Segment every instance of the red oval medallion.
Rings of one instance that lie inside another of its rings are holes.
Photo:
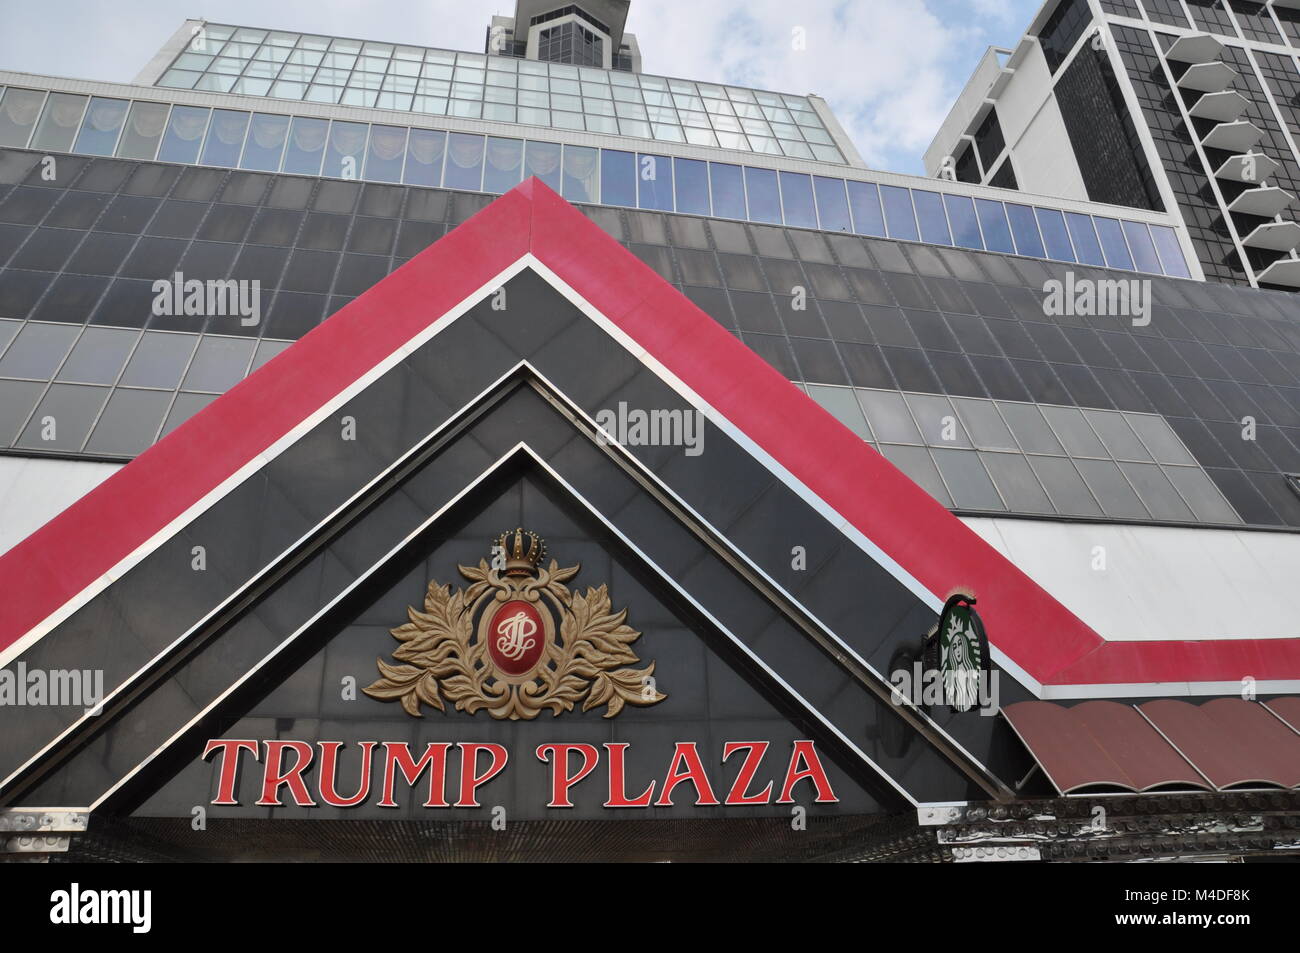
[[[508,676],[517,677],[528,673],[537,663],[544,649],[545,631],[542,618],[537,607],[532,603],[516,600],[502,605],[493,615],[486,631],[489,655],[499,671]]]

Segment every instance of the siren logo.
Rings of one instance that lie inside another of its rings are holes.
[[[900,705],[906,701],[918,707],[945,705],[961,713],[977,709],[983,717],[994,716],[1000,710],[998,672],[991,670],[989,645],[981,621],[974,608],[975,599],[959,593],[948,599],[937,625],[926,638],[920,659],[916,660],[910,669],[900,669],[891,674],[890,681],[894,688],[893,702]]]
[[[400,701],[407,714],[422,718],[421,704],[444,712],[446,699],[470,715],[484,709],[495,719],[530,720],[546,710],[557,716],[581,702],[583,712],[605,705],[604,718],[616,717],[626,704],[648,707],[665,699],[653,679],[655,664],[633,669],[641,661],[631,647],[641,634],[625,624],[627,610],[613,611],[606,585],[573,592],[563,584],[579,572],[580,565],[562,569],[554,559],[544,569],[545,543],[536,534],[518,529],[497,539],[493,564],[482,558],[477,567],[459,566],[460,573],[473,584],[462,591],[430,581],[422,610],[408,609],[409,623],[390,631],[402,644],[392,655],[397,664],[376,660],[381,677],[363,691],[381,701]]]

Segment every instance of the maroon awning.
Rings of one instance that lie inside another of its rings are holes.
[[[1119,788],[1137,793],[1160,789],[1222,790],[1251,787],[1300,788],[1300,697],[1260,703],[1233,698],[1216,699],[1199,705],[1164,698],[1135,706],[1109,701],[1092,701],[1070,706],[1040,701],[1019,702],[1003,709],[1003,713],[1061,795],[1092,789]]]

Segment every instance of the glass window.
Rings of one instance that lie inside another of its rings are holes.
[[[979,457],[993,479],[994,483],[1011,511],[1017,513],[1052,513],[1056,510],[1025,457],[1018,454],[1004,453],[980,453]]]
[[[807,228],[817,228],[817,219],[813,196],[812,184],[810,175],[781,171],[780,180],[783,207],[786,225]]]
[[[129,102],[124,100],[95,97],[91,99],[73,150],[80,153],[106,156],[112,155],[124,123]]]
[[[447,160],[443,183],[445,187],[473,191],[481,191],[482,185],[485,144],[485,137],[460,133],[450,133],[447,148]]]
[[[1064,515],[1079,516],[1099,516],[1103,513],[1070,459],[1062,457],[1029,456],[1028,460],[1036,475],[1047,491],[1058,512]]]
[[[290,173],[312,175],[319,175],[324,155],[326,138],[328,133],[328,120],[295,117],[290,128],[283,166],[283,172]]]
[[[561,153],[561,145],[556,143],[528,140],[525,149],[525,178],[536,177],[549,187],[558,193],[562,190]]]
[[[877,440],[883,443],[899,443],[918,444],[922,442],[919,432],[902,395],[893,391],[858,390],[857,395]]]
[[[411,129],[403,180],[406,184],[429,186],[439,186],[441,182],[446,136],[445,132],[431,130]]]
[[[1123,229],[1138,270],[1144,272],[1158,274],[1162,273],[1160,262],[1150,235],[1145,224],[1135,222],[1123,221]]]
[[[31,148],[58,152],[70,152],[87,102],[88,97],[61,93],[50,93],[31,143]]]
[[[194,350],[198,339],[196,335],[161,332],[145,332],[119,383],[123,385],[175,389],[179,383]]]
[[[351,180],[359,179],[364,160],[368,129],[366,123],[357,123],[332,121],[326,152],[323,170],[323,175]]]
[[[214,109],[203,151],[202,164],[229,167],[237,166],[249,120],[249,113],[218,109]]]
[[[1015,247],[1003,203],[985,199],[975,199],[975,205],[986,249],[1014,255]]]
[[[17,431],[27,418],[45,385],[41,383],[17,381],[0,380],[0,446],[9,446]]]
[[[1006,208],[1017,247],[1017,253],[1025,257],[1045,258],[1046,253],[1032,208],[1007,202]]]
[[[919,237],[909,189],[893,186],[880,186],[880,190],[889,236],[893,238],[917,241]]]
[[[68,384],[53,384],[30,419],[19,441],[19,445],[38,449],[73,451],[80,450],[93,422],[109,393],[108,388]]]
[[[1146,519],[1149,514],[1124,475],[1115,463],[1107,460],[1076,460],[1076,466],[1096,497],[1106,515],[1119,518]]]
[[[41,91],[15,88],[9,87],[0,98],[0,146],[26,147],[46,95]]]
[[[1164,226],[1151,225],[1150,229],[1163,269],[1164,274],[1175,277],[1190,278],[1190,272],[1176,233],[1174,229]]]
[[[29,323],[24,325],[0,361],[0,376],[17,378],[50,379],[77,338],[79,327],[75,325]]]
[[[966,398],[953,398],[953,402],[959,414],[961,421],[975,446],[983,450],[1017,450],[1018,447],[1007,426],[991,401]]]
[[[1031,404],[998,402],[997,406],[1019,444],[1020,448],[1027,453],[1038,453],[1059,454],[1065,451],[1044,418],[1039,407]]]
[[[94,431],[85,448],[88,453],[135,455],[148,448],[152,444],[172,398],[170,393],[159,391],[116,389],[95,426]]]
[[[931,452],[953,498],[955,507],[962,509],[995,510],[1005,510],[1006,508],[980,459],[980,455],[975,451],[952,449],[936,449]]]
[[[364,178],[373,181],[396,183],[401,181],[407,145],[408,128],[376,124],[371,126],[364,174]]]
[[[1036,212],[1038,221],[1045,244],[1048,257],[1060,261],[1074,262],[1075,258],[1072,246],[1062,213],[1056,210],[1037,208]]]
[[[1108,457],[1109,455],[1078,408],[1044,405],[1041,410],[1070,455],[1078,457]]]
[[[608,205],[636,207],[636,184],[635,157],[632,153],[606,149],[601,151],[601,169],[602,203]]]
[[[168,105],[161,103],[135,102],[131,107],[117,151],[118,156],[135,159],[152,160],[157,152],[168,117]]]
[[[920,227],[922,240],[928,243],[948,245],[953,244],[941,196],[937,193],[921,190],[913,190],[913,198]]]
[[[1079,261],[1084,264],[1104,266],[1106,262],[1094,229],[1091,216],[1075,213],[1065,212],[1065,220]]]
[[[861,406],[855,398],[854,391],[849,388],[808,384],[807,389],[809,396],[856,434],[866,440],[870,440],[872,435],[867,423]]]
[[[782,222],[777,175],[775,171],[744,167],[748,201],[748,217],[750,221],[778,224]]]
[[[744,220],[747,216],[743,174],[739,166],[715,162],[710,164],[710,177],[714,215],[719,217]]]
[[[568,201],[594,203],[598,201],[599,193],[599,152],[596,148],[570,145],[565,145],[563,152],[563,195]]]
[[[160,161],[184,163],[193,163],[197,161],[210,115],[211,109],[190,106],[174,105],[171,111],[158,155]]]
[[[1164,472],[1195,514],[1197,519],[1208,522],[1231,523],[1239,523],[1240,519],[1224,499],[1221,493],[1205,473],[1200,468],[1182,467],[1167,467]]]
[[[670,211],[674,209],[672,160],[668,157],[645,154],[638,154],[638,205],[642,208]]]
[[[952,230],[953,241],[956,246],[973,249],[983,249],[979,224],[972,199],[968,197],[944,194],[944,204]]]
[[[252,118],[249,132],[240,165],[241,168],[261,171],[278,171],[287,136],[289,124],[289,116],[255,113]]]
[[[194,394],[178,393],[162,429],[159,439],[166,436],[217,398],[216,394]]]
[[[57,376],[62,381],[96,384],[111,384],[115,382],[139,336],[137,332],[110,328],[88,327],[82,334]]]
[[[1145,414],[1124,414],[1127,421],[1156,460],[1162,464],[1183,465],[1195,465],[1197,461],[1162,417]]]
[[[1096,217],[1094,221],[1105,256],[1107,265],[1112,268],[1128,270],[1134,270],[1134,265],[1118,221],[1108,218]]]
[[[206,391],[223,393],[244,377],[256,343],[253,339],[205,335],[190,365],[182,386],[186,391]]]
[[[821,230],[847,232],[851,230],[850,216],[844,180],[821,176],[814,176],[813,181],[818,215]]]
[[[857,234],[876,237],[886,237],[886,231],[878,187],[873,184],[849,180],[846,183],[854,230]]]
[[[680,213],[703,215],[709,215],[711,210],[709,200],[708,163],[698,160],[675,158],[674,163],[676,210]]]
[[[523,140],[489,136],[486,147],[486,162],[483,191],[501,194],[518,185],[522,178],[523,168]]]
[[[904,446],[882,445],[880,449],[884,456],[914,482],[926,491],[942,505],[949,508],[953,507],[953,502],[927,449],[917,446]]]
[[[1083,413],[1094,430],[1102,440],[1111,456],[1119,460],[1150,462],[1153,458],[1134,433],[1121,413],[1110,411],[1085,409]]]
[[[1151,464],[1121,463],[1119,468],[1137,492],[1139,497],[1155,519],[1171,521],[1190,522],[1196,518],[1160,467]]]
[[[924,440],[929,446],[970,448],[971,443],[959,421],[948,398],[936,395],[914,394],[906,394],[905,398],[914,418],[919,426]]]

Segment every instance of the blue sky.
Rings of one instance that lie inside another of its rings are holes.
[[[987,45],[1013,45],[1042,3],[1037,0],[731,0],[633,0],[629,28],[639,37],[646,73],[754,86],[794,93],[816,93],[826,98],[870,166],[896,171],[922,174],[921,156]],[[480,51],[491,14],[513,14],[513,0],[362,0],[221,0],[202,8],[192,0],[60,0],[54,17],[47,3],[8,4],[0,44],[0,69],[128,82],[187,16],[257,26]]]

